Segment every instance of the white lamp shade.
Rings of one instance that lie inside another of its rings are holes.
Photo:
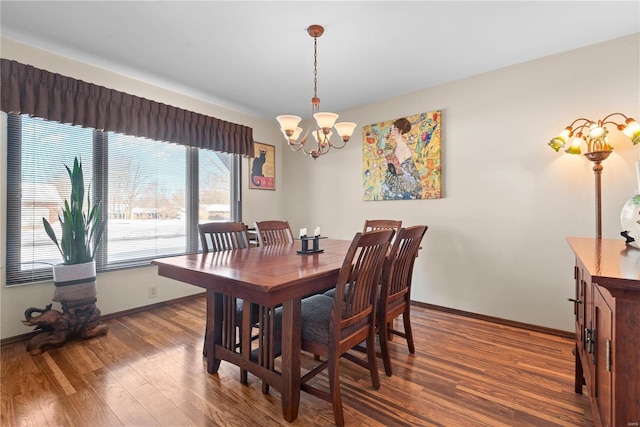
[[[282,130],[285,131],[290,130],[292,131],[296,129],[301,120],[301,117],[293,115],[281,115],[277,116],[277,120],[280,124]]]
[[[589,136],[594,139],[599,139],[605,136],[606,134],[606,130],[602,127],[595,124],[594,124],[590,126],[590,129]]]
[[[329,128],[333,127],[335,122],[339,116],[338,114],[326,112],[318,112],[313,115],[317,123],[320,128]]]
[[[297,127],[293,132],[294,133],[290,136],[287,136],[286,132],[284,129],[280,129],[283,134],[286,140],[293,142],[297,141],[298,137],[299,137],[303,130],[301,127]]]
[[[330,140],[330,139],[332,136],[333,132],[330,131],[325,137],[325,134],[320,130],[314,130],[312,133],[316,142],[318,142],[322,143],[323,141]],[[318,141],[318,134],[320,134],[320,141]]]
[[[290,138],[290,139],[297,140],[301,133],[302,133],[303,129],[300,127],[296,127],[293,134]]]
[[[350,138],[352,134],[356,126],[357,126],[356,123],[350,122],[342,122],[338,123],[334,123],[336,124],[334,126],[338,134],[342,137],[346,136]]]

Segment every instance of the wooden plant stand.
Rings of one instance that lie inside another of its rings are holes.
[[[52,303],[42,309],[31,307],[25,310],[25,319],[23,323],[30,326],[36,326],[35,331],[41,330],[43,332],[31,338],[27,346],[27,351],[32,355],[42,354],[46,347],[60,346],[75,337],[87,339],[106,334],[109,326],[100,323],[101,314],[95,303],[96,297],[89,300],[77,301],[62,301],[62,312],[51,309]],[[32,315],[39,312],[37,316]]]

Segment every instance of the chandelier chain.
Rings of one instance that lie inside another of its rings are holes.
[[[317,97],[317,37],[314,37],[314,97],[318,98]]]

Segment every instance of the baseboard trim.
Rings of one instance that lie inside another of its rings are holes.
[[[166,306],[182,302],[201,297],[206,295],[206,291],[194,294],[153,304],[130,309],[114,313],[112,313],[102,316],[102,320],[108,320],[142,312],[149,310]]]
[[[575,339],[575,334],[572,332],[549,328],[531,324],[504,319],[465,311],[426,303],[415,301],[411,301],[411,304],[436,311],[444,312],[464,317],[472,318],[489,322],[518,328],[551,335],[569,339]]]
[[[436,305],[412,300],[411,304],[417,306],[433,310],[476,319],[532,331],[570,339],[574,339],[574,333],[546,327],[489,316],[446,307]],[[101,320],[109,320],[153,309],[178,303],[206,295],[206,291],[187,296],[152,304],[130,309],[101,316]],[[36,331],[11,337],[0,340],[0,347],[28,340],[39,333]]]
[[[166,306],[201,297],[207,294],[206,292],[202,292],[178,298],[147,305],[134,308],[101,316],[101,321],[110,320],[121,317],[142,312],[149,310]],[[29,340],[41,332],[39,331],[34,331],[32,332],[11,337],[0,340],[0,347],[17,343],[23,341]]]

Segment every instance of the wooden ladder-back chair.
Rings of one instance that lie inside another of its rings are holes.
[[[428,227],[421,225],[401,229],[395,237],[393,244],[384,264],[382,278],[377,317],[377,328],[385,371],[388,376],[392,375],[388,341],[391,334],[400,336],[406,339],[409,351],[412,355],[415,351],[410,320],[410,301],[413,270],[423,237]],[[404,332],[392,328],[394,319],[401,314],[403,318]]]
[[[265,221],[261,221],[255,222],[255,226],[260,246],[281,245],[292,243],[294,238],[288,221],[274,220],[269,220]]]
[[[365,220],[363,231],[365,232],[374,230],[389,229],[394,229],[396,236],[401,228],[402,224],[402,220],[386,220],[379,219],[375,220]]]
[[[390,229],[394,231],[392,238],[392,243],[402,226],[402,221],[398,220],[365,220],[363,231],[364,232],[374,231],[379,230],[385,230]],[[328,296],[334,297],[335,293],[335,288],[333,288],[323,293]]]
[[[300,377],[301,390],[332,403],[336,426],[344,426],[344,420],[339,379],[339,358],[344,357],[359,365],[369,369],[374,389],[379,389],[380,385],[376,361],[375,338],[375,318],[378,288],[380,282],[384,260],[389,248],[392,230],[380,230],[356,234],[345,257],[336,285],[336,299],[320,294],[314,295],[302,300],[301,307],[302,320],[301,325],[301,349],[327,359]],[[312,386],[309,381],[328,367],[329,391]],[[368,352],[366,361],[352,355],[347,351],[366,340]],[[281,309],[276,309],[276,326],[281,315]]]
[[[239,222],[213,222],[198,225],[198,229],[203,252],[218,252],[223,251],[249,248],[249,241],[246,224]],[[242,321],[243,301],[239,299],[234,300],[230,299],[224,303],[225,305],[224,311],[228,313],[230,318],[235,311],[235,325],[231,325],[228,331],[228,338],[235,341],[235,328],[237,325],[240,331],[239,337],[242,337]],[[257,306],[252,306],[251,321],[252,325],[257,322],[259,312]],[[214,326],[209,324],[207,316],[207,321],[203,353],[206,357],[207,342],[206,341],[207,332]],[[241,369],[241,382],[247,383],[247,374],[246,370]]]
[[[240,222],[213,222],[211,223],[199,224],[198,227],[203,252],[215,252],[227,250],[249,248],[249,240],[245,224]]]

